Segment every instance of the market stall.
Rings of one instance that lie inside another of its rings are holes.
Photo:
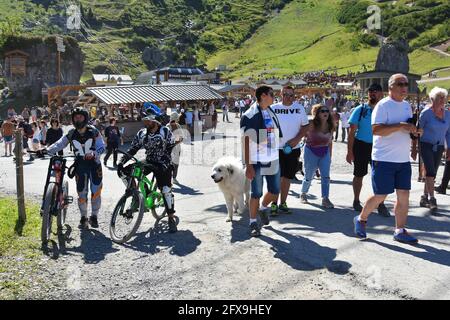
[[[165,112],[170,115],[171,110],[175,110],[177,106],[188,108],[198,108],[202,122],[202,130],[206,130],[212,127],[212,116],[201,112],[205,105],[222,100],[223,97],[207,85],[181,84],[175,85],[142,85],[99,87],[93,87],[87,88],[85,92],[78,100],[76,104],[84,106],[87,109],[96,108],[97,118],[101,119],[106,123],[111,116],[116,118],[119,127],[123,128],[124,141],[130,141],[142,126],[140,119],[140,111],[144,102],[151,102],[156,104]]]

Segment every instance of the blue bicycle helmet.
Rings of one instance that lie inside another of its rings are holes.
[[[152,103],[148,102],[146,102],[143,104],[142,113],[142,120],[151,120],[160,122],[160,121],[162,114],[160,108],[156,105]]]

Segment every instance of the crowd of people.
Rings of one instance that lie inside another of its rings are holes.
[[[346,161],[353,166],[353,209],[359,213],[354,220],[354,231],[358,237],[365,238],[368,217],[375,208],[382,217],[392,216],[384,202],[386,196],[396,191],[394,240],[415,244],[418,240],[405,229],[408,214],[411,173],[410,157],[416,161],[418,155],[423,162],[425,175],[424,191],[419,204],[435,212],[438,207],[435,193],[445,194],[450,178],[450,113],[446,108],[448,93],[445,89],[435,88],[429,94],[429,103],[413,106],[407,101],[408,79],[404,74],[395,74],[389,80],[389,95],[384,97],[381,86],[375,83],[369,87],[366,98],[359,101],[333,95],[329,98],[318,95],[296,97],[294,88],[285,86],[276,100],[272,87],[263,85],[256,89],[256,98],[226,99],[219,104],[210,103],[197,108],[178,104],[169,115],[153,104],[145,103],[140,107],[140,119],[144,125],[133,140],[127,154],[133,155],[143,147],[146,151],[146,160],[159,168],[155,173],[169,217],[169,230],[176,233],[174,198],[171,187],[177,180],[181,143],[186,137],[185,132],[191,132],[196,123],[201,123],[200,111],[213,116],[213,135],[218,121],[218,109],[222,109],[222,122],[230,122],[229,112],[234,106],[242,134],[242,159],[245,165],[246,176],[251,182],[251,197],[249,205],[250,234],[257,237],[262,233],[257,218],[259,214],[262,225],[270,224],[269,216],[293,213],[287,203],[288,194],[297,172],[302,171],[304,175],[300,195],[301,204],[309,204],[309,191],[315,175],[321,180],[321,200],[324,209],[333,209],[330,174],[334,143],[338,140],[341,127],[341,141],[348,139]],[[33,112],[33,108],[18,115],[10,108],[7,118],[1,126],[1,136],[5,145],[5,156],[11,156],[14,130],[23,130],[23,149],[37,151],[38,156],[43,156],[42,149],[52,154],[62,154],[64,148],[70,144],[78,158],[77,173],[78,202],[82,218],[79,225],[85,226],[88,222],[94,227],[98,226],[97,217],[101,204],[102,177],[101,154],[107,151],[102,163],[106,166],[111,155],[119,176],[125,181],[129,178],[128,155],[118,160],[118,149],[123,143],[122,133],[114,116],[110,116],[106,129],[101,123],[95,110],[73,109],[69,115],[74,128],[64,135],[58,116],[48,119],[49,114]],[[373,195],[362,204],[360,197],[364,177],[369,173],[370,164]],[[435,188],[435,181],[444,153],[446,161],[445,171],[440,185]],[[89,187],[91,191],[92,215],[87,219],[87,197]],[[267,184],[267,193],[263,194],[263,179]]]
[[[246,176],[251,182],[250,219],[250,232],[252,236],[260,236],[261,228],[257,221],[258,214],[263,225],[269,224],[269,215],[291,212],[286,202],[289,185],[299,167],[301,146],[303,149],[304,176],[300,197],[301,203],[307,204],[311,183],[315,174],[320,174],[322,205],[326,210],[335,207],[330,199],[330,171],[334,140],[338,138],[337,129],[340,121],[342,130],[342,141],[348,138],[346,161],[354,166],[353,190],[354,194],[353,207],[358,214],[354,220],[354,232],[357,237],[366,238],[366,225],[370,214],[376,208],[381,216],[387,217],[392,216],[384,203],[387,195],[396,192],[394,240],[406,243],[418,243],[417,239],[406,230],[412,174],[410,157],[415,161],[419,155],[424,164],[426,179],[420,205],[436,212],[438,207],[434,192],[445,194],[450,178],[450,111],[445,109],[449,93],[445,89],[435,88],[429,93],[430,104],[421,104],[415,108],[406,99],[408,95],[408,77],[402,74],[395,74],[389,80],[389,94],[385,98],[380,84],[372,84],[368,90],[367,102],[357,103],[346,102],[341,113],[326,99],[312,106],[312,121],[307,121],[307,113],[303,105],[293,99],[294,89],[288,86],[282,89],[282,102],[274,104],[274,93],[271,87],[262,85],[256,91],[257,102],[241,117],[241,128],[243,139],[243,158],[246,168]],[[363,178],[368,172],[370,164],[373,195],[362,205],[360,199]],[[446,166],[442,183],[435,188],[436,174],[445,149]],[[267,193],[263,194],[263,178],[267,183]]]
[[[356,73],[349,71],[345,74],[338,75],[337,71],[323,70],[319,70],[315,71],[312,71],[299,74],[294,74],[282,79],[278,79],[270,78],[270,80],[301,80],[305,81],[308,87],[327,87],[336,88],[338,83],[355,83],[356,79]],[[269,80],[269,78],[262,75],[252,76],[248,80],[250,81],[260,82],[265,80]]]

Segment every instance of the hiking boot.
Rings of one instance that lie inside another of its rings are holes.
[[[266,210],[259,210],[259,213],[261,221],[263,225],[269,225],[270,222]]]
[[[279,209],[282,213],[286,214],[290,214],[292,213],[290,209],[289,208],[286,203],[282,203],[281,205],[280,203]]]
[[[366,229],[365,231],[366,226],[366,222],[358,220],[359,216],[355,216],[353,220],[354,224],[354,232],[359,238],[363,238],[363,239],[367,238]]]
[[[446,193],[446,189],[444,188],[440,185],[441,186],[435,187],[435,192],[439,193],[437,194],[441,194],[445,195]]]
[[[82,216],[80,220],[79,227],[79,228],[83,229],[88,228],[88,221],[87,217],[83,216]]]
[[[278,216],[278,208],[277,204],[273,203],[271,205],[270,216]]]
[[[436,198],[432,197],[430,197],[429,202],[429,206],[430,210],[437,210],[438,206],[437,208],[437,203]]]
[[[89,220],[89,224],[90,224],[92,228],[98,228],[99,225],[98,224],[97,216],[91,215],[93,216],[90,216]]]
[[[391,216],[389,211],[385,205],[386,204],[382,203],[378,206],[378,214],[384,217],[389,217]]]
[[[354,201],[353,203],[353,207],[355,211],[360,212],[364,209],[363,208],[361,204],[360,205],[360,201]]]
[[[413,244],[414,244],[418,243],[418,239],[417,239],[409,234],[406,230],[404,228],[402,233],[395,234],[394,232],[394,240],[402,243]]]
[[[177,231],[177,225],[176,221],[174,217],[169,217],[168,220],[169,233],[176,233]]]
[[[257,237],[261,235],[260,229],[257,222],[252,222],[250,225],[250,235],[253,237]]]
[[[301,203],[304,204],[308,204],[308,201],[306,193],[302,193],[300,196]]]
[[[424,195],[422,195],[421,198],[420,203],[420,207],[422,207],[429,208],[430,202],[429,204],[428,196]]]
[[[333,209],[334,207],[333,203],[328,199],[330,198],[325,197],[327,198],[322,198],[322,206],[327,209]]]

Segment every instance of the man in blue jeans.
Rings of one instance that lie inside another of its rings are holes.
[[[260,227],[257,222],[257,215],[259,210],[261,221],[265,226],[269,224],[268,212],[270,203],[277,201],[280,190],[280,178],[278,140],[282,135],[281,129],[277,116],[270,107],[273,103],[273,89],[267,86],[262,86],[256,89],[257,103],[254,104],[244,113],[240,123],[243,139],[242,143],[244,160],[246,167],[246,176],[251,182],[250,217],[250,234],[255,237],[260,235]],[[263,176],[266,179],[268,192],[264,195],[261,208],[260,205],[260,199],[263,195]]]
[[[417,243],[417,239],[409,234],[405,228],[408,216],[409,202],[409,192],[411,188],[411,180],[410,147],[412,147],[411,156],[415,161],[417,156],[416,139],[412,139],[410,134],[415,135],[420,132],[414,124],[410,123],[412,118],[412,112],[410,104],[404,100],[408,93],[408,78],[402,74],[395,74],[389,78],[389,96],[379,101],[372,113],[373,145],[372,152],[372,183],[374,194],[366,202],[360,215],[354,218],[354,232],[360,238],[367,238],[365,227],[370,214],[387,196],[396,190],[397,200],[395,207],[395,222],[396,226],[394,236],[395,241],[412,244]]]

